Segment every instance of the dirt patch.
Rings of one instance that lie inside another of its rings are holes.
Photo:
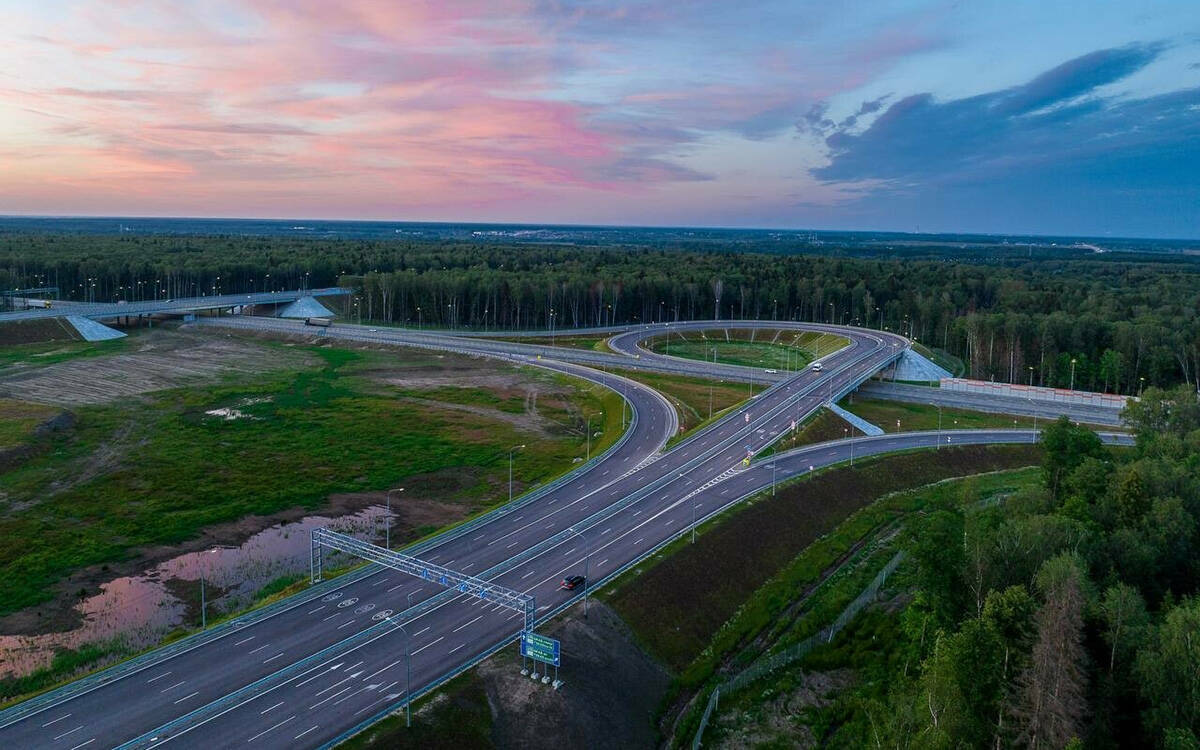
[[[568,620],[559,620],[541,630],[562,642],[563,664],[558,674],[565,684],[557,690],[520,674],[521,662],[514,644],[481,663],[476,669],[444,687],[414,711],[412,729],[405,728],[402,716],[390,718],[350,741],[349,747],[423,748],[440,747],[469,748],[498,748],[561,747],[615,749],[655,747],[660,741],[652,720],[671,679],[665,670],[639,649],[627,627],[607,605],[592,603],[586,620],[577,606]]]
[[[793,689],[766,701],[755,708],[756,714],[749,723],[741,711],[719,714],[714,723],[717,728],[726,730],[712,747],[729,749],[768,746],[781,742],[790,747],[805,749],[818,747],[810,727],[803,723],[803,716],[808,710],[828,707],[832,703],[831,696],[855,684],[855,676],[852,670],[840,669],[827,672],[806,673],[800,677],[800,684]]]
[[[312,355],[297,351],[282,351],[243,340],[210,336],[192,331],[160,329],[138,334],[134,350],[111,355],[82,358],[41,366],[10,366],[0,377],[0,394],[38,403],[69,406],[74,405],[106,403],[199,380],[210,380],[222,374],[237,372],[254,374],[282,368],[293,368],[316,362]]]

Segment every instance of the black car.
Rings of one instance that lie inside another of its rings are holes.
[[[575,576],[569,576],[563,579],[560,585],[560,589],[573,590],[581,586],[585,583],[585,576],[573,575]]]

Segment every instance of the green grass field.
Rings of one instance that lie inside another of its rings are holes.
[[[854,395],[852,402],[846,399],[840,405],[847,410],[880,427],[886,432],[896,432],[899,420],[899,431],[936,430],[940,427],[938,408],[929,404],[921,404],[862,398]],[[948,408],[941,408],[941,429],[946,430],[957,429],[1006,428],[1032,426],[1033,418],[1020,417]],[[1044,424],[1047,420],[1039,420]]]
[[[601,451],[620,434],[620,400],[616,394],[535,369],[475,364],[476,372],[541,383],[545,392],[536,405],[536,419],[520,413],[507,389],[482,386],[418,391],[396,387],[375,376],[382,370],[410,368],[423,372],[466,365],[448,358],[408,352],[374,352],[310,346],[320,365],[305,369],[229,378],[217,384],[160,391],[121,404],[76,407],[77,428],[46,438],[45,451],[0,476],[0,609],[5,614],[51,599],[56,583],[75,570],[137,558],[139,548],[178,544],[195,537],[203,528],[253,515],[267,516],[291,508],[320,509],[330,494],[376,490],[397,485],[409,476],[448,473],[456,478],[446,498],[434,498],[460,506],[465,516],[503,499],[509,447],[526,444],[515,456],[515,475],[520,487],[550,479],[585,456],[585,418],[592,415],[592,454]],[[230,421],[205,415],[207,410],[236,407],[246,417]]]
[[[647,345],[652,351],[666,355],[748,367],[786,371],[800,369],[816,358],[833,352],[849,343],[844,337],[806,332],[784,331],[780,332],[745,329],[735,329],[727,332],[723,330],[701,331],[678,331],[651,339]]]
[[[0,346],[0,373],[16,364],[24,368],[38,367],[74,359],[107,356],[128,350],[135,336],[98,342],[74,341],[56,341]]]
[[[663,394],[676,408],[681,430],[672,440],[677,440],[734,405],[763,390],[763,385],[711,380],[700,378],[621,369],[618,374],[648,385]]]
[[[23,443],[30,438],[37,426],[54,417],[60,410],[50,406],[0,398],[0,449],[12,447]]]

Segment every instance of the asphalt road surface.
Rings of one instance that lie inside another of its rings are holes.
[[[324,745],[404,702],[411,687],[413,697],[512,641],[523,626],[521,614],[394,571],[373,567],[296,598],[265,616],[161,652],[124,669],[0,714],[0,738],[15,747],[209,746],[312,747]],[[897,356],[908,343],[899,336],[842,328],[851,345],[823,359],[824,371],[793,373],[725,417],[664,453],[660,449],[677,429],[674,411],[658,393],[623,378],[546,358],[576,351],[419,333],[395,329],[336,326],[319,335],[385,344],[399,344],[505,358],[590,378],[625,394],[636,416],[629,435],[603,457],[547,489],[532,493],[512,507],[421,547],[420,558],[536,596],[540,619],[575,603],[584,591],[559,591],[562,576],[588,572],[592,588],[712,514],[771,483],[771,461],[743,467],[743,459],[760,452],[831,397],[857,386]],[[948,438],[955,444],[1033,441],[1032,431],[993,430],[889,435],[809,446],[774,458],[779,479],[860,455],[930,446]],[[708,375],[707,365],[622,348],[627,353],[599,356],[651,367],[689,367]],[[295,325],[251,317],[222,323],[261,330],[297,332]],[[645,331],[634,331],[616,345],[634,347]]]

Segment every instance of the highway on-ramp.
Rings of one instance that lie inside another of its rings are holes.
[[[523,624],[519,614],[387,569],[370,568],[291,600],[264,618],[247,617],[245,627],[226,626],[219,636],[143,659],[114,676],[0,713],[0,737],[16,747],[203,746],[310,747],[330,742],[406,700],[409,683],[405,647],[411,654],[411,690],[415,696],[514,639]],[[485,347],[500,343],[402,331],[339,326],[322,334],[334,338],[432,348],[506,358],[589,378],[625,394],[635,412],[634,428],[624,440],[594,464],[478,522],[438,538],[414,551],[423,559],[536,596],[541,619],[575,602],[581,593],[557,590],[563,574],[589,572],[593,588],[689,527],[764,486],[772,473],[784,477],[845,459],[852,448],[846,441],[800,449],[772,459],[780,470],[767,472],[761,462],[745,467],[742,460],[763,450],[828,399],[851,389],[895,358],[908,342],[893,335],[842,328],[851,345],[825,358],[823,372],[796,372],[666,453],[658,452],[677,426],[672,408],[653,391],[621,377],[548,359],[541,349],[511,343],[498,350]],[[857,455],[930,446],[940,438],[934,433],[856,439]],[[955,432],[951,440],[967,442],[1032,441],[1031,431]],[[276,330],[275,321],[264,321],[261,330]]]

